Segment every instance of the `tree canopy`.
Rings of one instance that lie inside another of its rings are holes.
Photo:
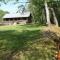
[[[56,13],[56,10],[57,12],[58,14],[59,12],[57,10],[58,10],[60,9],[60,0],[29,0],[30,2],[30,6],[29,7],[33,17],[34,22],[43,23],[47,22],[46,21],[46,16],[45,5],[44,6],[45,2],[48,4],[48,8],[50,11],[50,8],[53,8],[55,12]],[[58,15],[56,14],[57,16],[60,16]],[[50,16],[50,18],[51,18],[51,17]]]
[[[1,10],[0,11],[0,21],[4,20],[3,19],[3,17],[6,13],[10,13],[9,12]]]

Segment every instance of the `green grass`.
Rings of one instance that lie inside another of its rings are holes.
[[[45,38],[42,30],[44,28],[42,25],[42,27],[38,25],[17,25],[15,26],[0,26],[0,60],[53,60],[54,58],[53,53],[54,55],[54,48],[53,50],[54,46],[54,42],[48,38],[46,36]]]

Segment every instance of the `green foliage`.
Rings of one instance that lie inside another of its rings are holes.
[[[29,7],[32,14],[33,18],[32,20],[36,23],[39,22],[37,23],[44,24],[46,22],[45,11],[45,6],[44,5],[45,1],[48,3],[49,7],[53,8],[51,7],[55,8],[54,7],[58,8],[55,6],[59,6],[58,2],[59,4],[59,1],[57,0],[29,0],[30,2],[30,3]]]
[[[32,14],[33,18],[32,20],[36,23],[40,23],[40,24],[44,23],[45,18],[44,11],[44,5],[42,1],[40,0],[32,0],[34,1],[30,0],[30,3],[29,8]]]
[[[56,0],[58,1],[52,1],[49,3],[48,4],[50,8],[53,8],[57,18],[59,25],[60,27],[60,1]],[[52,13],[51,11],[50,13]],[[51,14],[51,16],[52,16],[52,15]],[[51,17],[51,19],[52,19],[52,18]]]
[[[46,34],[45,36],[45,32],[42,32],[42,29],[45,28],[38,25],[18,25],[16,26],[0,26],[0,60],[55,60],[54,57],[55,47],[56,49],[55,44],[53,40],[49,38],[51,36],[48,35],[48,38]]]
[[[0,11],[0,21],[4,20],[3,19],[3,16],[7,13],[9,13],[1,10]]]

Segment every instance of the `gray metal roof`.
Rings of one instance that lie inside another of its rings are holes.
[[[4,18],[13,18],[24,17],[29,17],[30,16],[30,12],[26,12],[22,13],[16,13],[12,14],[14,13],[6,14],[2,17]]]

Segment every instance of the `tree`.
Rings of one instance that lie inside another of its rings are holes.
[[[57,1],[59,0],[53,1],[55,0],[32,0],[34,1],[30,0],[30,4],[31,2],[30,7],[30,8],[32,12],[33,18],[35,21],[35,22],[38,21],[39,23],[39,20],[41,24],[41,20],[44,22],[44,20],[41,19],[41,16],[43,17],[45,16],[43,16],[42,15],[43,11],[44,10],[46,14],[45,19],[47,20],[47,24],[50,25],[50,15],[49,17],[50,13],[49,10],[50,8],[48,7],[52,7],[52,6],[54,2],[56,6],[58,3]],[[56,16],[54,16],[55,18],[54,17],[55,21],[56,23],[56,21],[55,17],[56,19]],[[41,11],[42,13],[40,13]],[[56,3],[57,3],[57,4],[56,5]],[[51,4],[52,4],[52,5],[51,6]],[[55,10],[54,9],[54,11],[55,11]],[[44,13],[44,15],[45,15],[45,14]],[[56,24],[57,26],[57,23]]]
[[[42,1],[40,0],[35,1],[37,0],[30,0],[29,8],[33,17],[33,19],[31,19],[35,22],[33,23],[42,23],[42,18],[44,17],[41,15],[45,13],[41,11],[44,11],[44,6]]]
[[[0,20],[1,22],[3,20],[3,16],[7,13],[8,13],[8,12],[1,10],[0,11]]]
[[[20,5],[19,7],[18,5],[18,11],[16,12],[23,13],[25,12],[25,8],[24,5]]]
[[[50,25],[50,21],[49,10],[47,2],[45,0],[45,4],[43,5],[45,5],[46,15],[47,20],[47,24]]]
[[[58,25],[58,21],[55,13],[53,8],[51,8],[54,19],[54,23],[55,23],[57,27]]]

